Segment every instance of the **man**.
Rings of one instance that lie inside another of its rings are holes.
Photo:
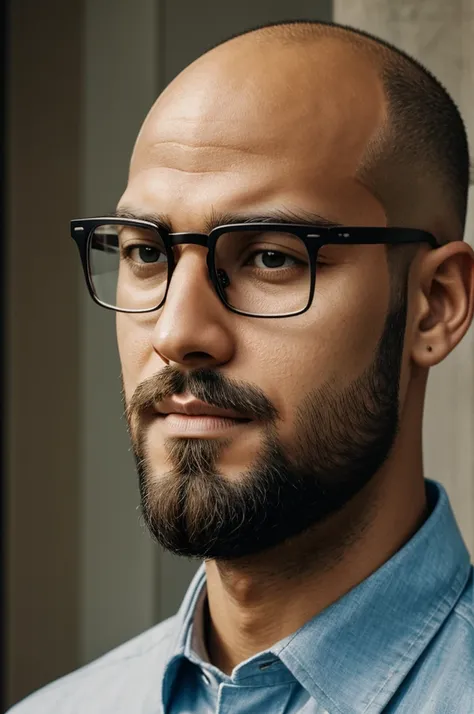
[[[315,23],[286,23],[245,33],[211,50],[180,74],[160,96],[144,122],[132,155],[128,184],[114,216],[72,221],[91,295],[100,304],[115,310],[127,418],[138,470],[143,515],[156,541],[173,553],[204,560],[177,615],[89,665],[38,692],[14,709],[16,714],[242,712],[334,714],[474,714],[474,621],[472,565],[443,487],[423,474],[421,437],[424,396],[429,369],[450,354],[469,328],[474,310],[474,253],[463,240],[469,168],[465,130],[457,109],[441,85],[416,62],[375,38],[340,26]]]

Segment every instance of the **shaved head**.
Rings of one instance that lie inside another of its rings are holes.
[[[406,210],[416,201],[418,205],[418,215],[430,221],[441,242],[462,239],[466,217],[470,167],[468,143],[465,126],[457,106],[440,81],[420,63],[393,45],[362,31],[347,26],[317,22],[296,21],[288,23],[275,23],[249,32],[265,41],[299,46],[304,54],[323,39],[332,38],[351,48],[368,59],[382,82],[386,103],[387,114],[377,133],[369,143],[358,174],[383,201],[391,225],[413,225],[413,216]],[[432,215],[435,205],[438,215]]]
[[[239,143],[242,118],[254,120],[253,145],[247,149],[258,151],[264,141],[282,151],[283,136],[296,132],[300,144],[305,143],[309,152],[314,145],[315,171],[321,163],[321,151],[334,158],[334,146],[338,146],[338,170],[356,179],[372,193],[384,207],[387,225],[417,227],[433,232],[441,243],[462,239],[465,223],[469,177],[469,156],[465,128],[457,107],[442,85],[426,68],[398,49],[366,33],[339,25],[314,22],[298,21],[268,25],[237,35],[213,48],[191,65],[172,82],[155,104],[145,125],[144,130],[172,105],[174,113],[191,102],[195,119],[204,108],[211,121],[208,129],[214,140],[219,122],[228,133],[235,124],[235,138]],[[269,132],[264,111],[280,114],[281,134]],[[332,136],[321,132],[320,122],[335,126]],[[331,168],[329,160],[323,169],[330,174]],[[225,93],[220,92],[221,83],[225,83]],[[230,152],[223,161],[234,158]]]
[[[180,171],[186,176],[212,174],[221,177],[223,191],[229,178],[229,197],[248,200],[253,186],[252,203],[267,204],[274,193],[280,193],[281,176],[285,174],[293,176],[294,194],[304,191],[308,194],[308,206],[314,203],[309,197],[317,189],[326,218],[348,225],[368,225],[369,216],[378,225],[386,225],[385,209],[373,192],[357,176],[370,143],[375,141],[380,128],[386,121],[386,104],[382,84],[369,60],[355,50],[329,38],[322,38],[309,53],[295,43],[285,44],[245,35],[223,44],[202,56],[179,75],[160,96],[145,121],[137,141],[131,163],[129,189],[142,177],[147,166],[161,166]],[[285,186],[285,205],[293,205],[293,200]],[[193,202],[196,195],[185,195],[186,203]],[[208,204],[217,203],[208,192]],[[345,216],[340,214],[342,205],[347,207]]]

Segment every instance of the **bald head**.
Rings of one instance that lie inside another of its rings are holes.
[[[276,42],[282,45],[297,45],[305,55],[324,39],[332,38],[367,58],[382,82],[387,111],[386,119],[375,138],[368,146],[365,159],[360,168],[360,175],[383,200],[391,225],[406,225],[404,218],[409,214],[410,222],[423,227],[420,221],[427,220],[442,242],[462,239],[466,216],[470,166],[468,145],[465,127],[457,106],[441,83],[419,62],[391,44],[362,31],[346,26],[330,23],[297,21],[269,25],[250,32],[250,36],[257,36],[264,42]],[[415,197],[419,207],[417,216],[409,209]]]
[[[412,59],[372,37],[340,26],[317,23],[291,23],[269,26],[240,35],[212,49],[187,68],[163,92],[149,114],[137,142],[131,166],[131,174],[145,163],[160,161],[183,171],[199,172],[235,170],[251,154],[262,157],[279,154],[281,168],[323,185],[327,194],[335,190],[349,201],[358,201],[362,193],[380,203],[387,225],[417,227],[433,232],[443,242],[462,238],[465,217],[469,161],[464,127],[454,104],[439,83]]]

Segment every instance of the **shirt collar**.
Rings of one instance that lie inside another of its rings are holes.
[[[470,556],[459,529],[445,489],[440,483],[425,478],[427,498],[432,510],[423,525],[397,553],[366,579],[309,621],[295,633],[276,644],[267,651],[279,659],[310,694],[332,714],[376,714],[381,712],[406,675],[452,610],[460,596],[470,574]],[[162,697],[165,705],[179,659],[183,658],[197,606],[202,602],[206,584],[204,563],[198,570],[187,592],[177,616],[170,646],[168,662],[164,675]],[[242,662],[234,672],[245,666]]]

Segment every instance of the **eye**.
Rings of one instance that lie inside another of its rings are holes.
[[[291,267],[302,263],[295,258],[287,255],[280,251],[268,250],[259,250],[261,251],[256,251],[250,255],[246,263],[247,265],[253,263],[257,268],[264,269],[278,269]]]
[[[166,261],[166,256],[159,248],[146,244],[138,244],[134,245],[125,246],[124,250],[127,256],[128,257],[135,262],[145,264],[151,264],[160,262],[160,257],[162,262]]]
[[[167,261],[167,255],[166,248],[161,237],[155,230],[133,225],[119,225],[115,228],[117,235],[117,241],[120,252],[120,258],[131,266],[137,267],[159,264]]]

